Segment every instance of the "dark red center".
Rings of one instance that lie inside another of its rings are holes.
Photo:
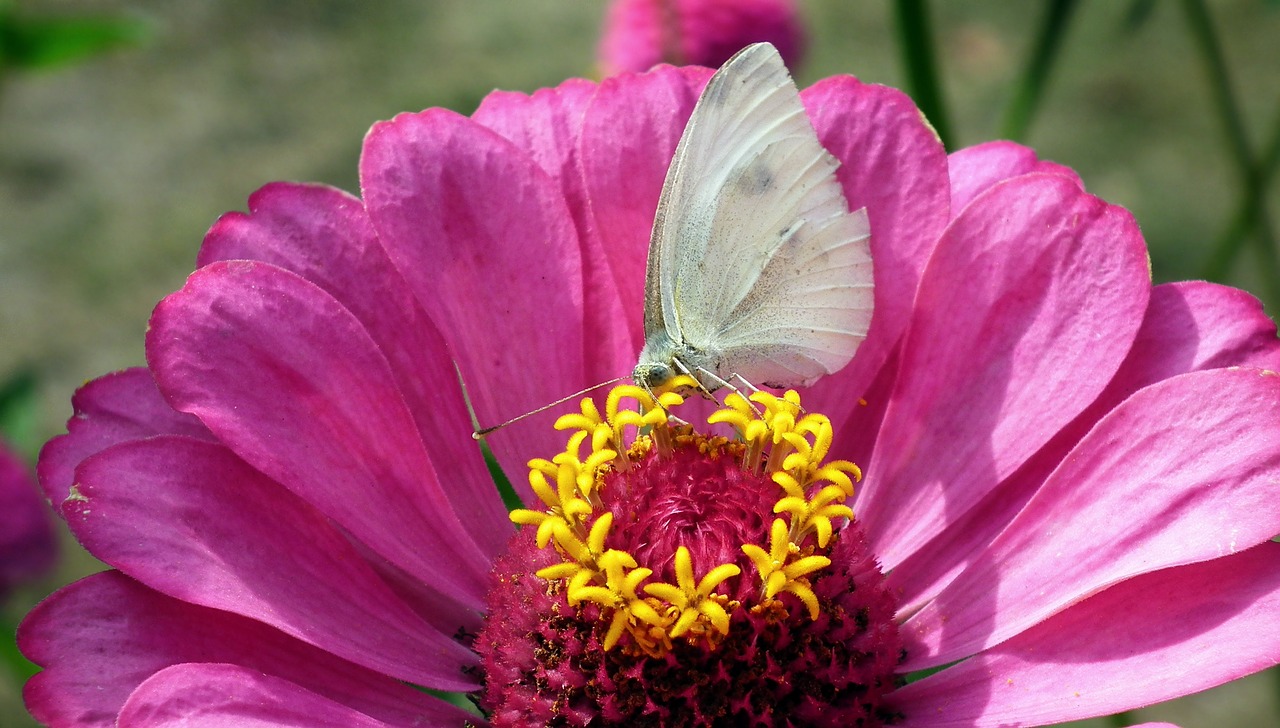
[[[661,658],[644,655],[626,640],[607,652],[602,648],[610,611],[589,603],[570,606],[561,582],[548,583],[533,572],[561,561],[553,548],[537,549],[532,528],[521,529],[494,567],[485,626],[474,644],[483,660],[485,689],[480,701],[494,726],[651,726],[891,725],[896,717],[882,708],[883,696],[898,686],[895,670],[903,654],[894,618],[896,605],[855,521],[840,531],[826,550],[833,563],[810,577],[821,608],[816,621],[790,593],[771,603],[762,596],[759,576],[740,548],[745,542],[768,548],[769,527],[780,490],[767,476],[742,470],[734,449],[709,448],[700,436],[661,456],[651,452],[626,471],[607,475],[600,497],[615,519],[606,546],[633,554],[640,566],[654,569],[652,579],[675,583],[674,553],[681,544],[690,550],[696,577],[723,563],[737,563],[743,570],[717,590],[742,604],[732,612],[729,633],[715,645],[678,640]]]

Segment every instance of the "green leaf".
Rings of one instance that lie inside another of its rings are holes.
[[[1152,16],[1158,0],[1132,0],[1124,18],[1122,29],[1127,34],[1137,33],[1147,22]]]
[[[440,699],[457,707],[475,714],[479,717],[483,715],[473,699],[469,694],[443,691],[427,688],[419,688],[424,692]]]
[[[13,684],[20,686],[39,671],[39,667],[25,658],[19,650],[16,644],[16,623],[10,622],[6,619],[0,619],[0,629],[4,629],[3,636],[0,636],[0,675],[6,678]]]
[[[33,456],[40,445],[37,429],[38,421],[37,376],[34,369],[22,368],[0,384],[0,435],[15,449],[24,455]]]
[[[505,506],[509,512],[516,509],[524,507],[523,502],[512,486],[511,482],[502,469],[487,443],[482,436],[477,436],[478,443],[484,458],[486,465]],[[456,361],[453,362],[459,386],[471,423],[474,433],[481,433],[482,429],[477,419],[461,370]]]
[[[74,64],[119,48],[139,45],[151,36],[150,26],[138,18],[108,17],[73,17],[57,18],[24,17],[7,8],[0,8],[0,66],[23,70],[46,70]]]
[[[510,511],[525,507],[520,497],[514,489],[509,479],[505,474],[486,442],[481,441],[480,445],[488,468],[506,508]]]

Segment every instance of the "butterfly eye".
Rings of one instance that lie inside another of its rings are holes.
[[[671,366],[663,363],[653,362],[637,366],[633,375],[633,380],[642,387],[653,388],[661,385],[673,378],[675,373]]]

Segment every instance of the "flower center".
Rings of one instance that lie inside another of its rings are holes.
[[[545,509],[512,511],[511,520],[524,526],[495,566],[486,623],[474,646],[484,659],[486,688],[482,701],[494,725],[726,725],[857,720],[866,725],[891,724],[893,716],[880,709],[880,697],[893,689],[902,646],[893,619],[895,604],[881,586],[882,576],[846,503],[861,472],[852,462],[825,461],[834,435],[827,417],[802,411],[797,393],[734,395],[707,422],[732,425],[737,439],[699,433],[671,416],[684,399],[672,390],[656,396],[641,387],[619,386],[608,395],[604,414],[587,398],[578,414],[561,417],[555,427],[572,432],[565,450],[550,460],[531,460],[529,481]],[[681,376],[671,387],[696,387],[694,380]]]

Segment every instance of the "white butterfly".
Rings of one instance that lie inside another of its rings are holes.
[[[822,147],[802,105],[797,89],[774,46],[762,43],[742,49],[713,75],[698,101],[677,148],[664,183],[651,236],[646,273],[644,321],[645,343],[631,377],[637,384],[653,389],[680,373],[691,374],[711,391],[735,377],[775,387],[806,386],[848,364],[868,330],[874,305],[869,223],[865,208],[850,212],[837,176],[838,161]]]

